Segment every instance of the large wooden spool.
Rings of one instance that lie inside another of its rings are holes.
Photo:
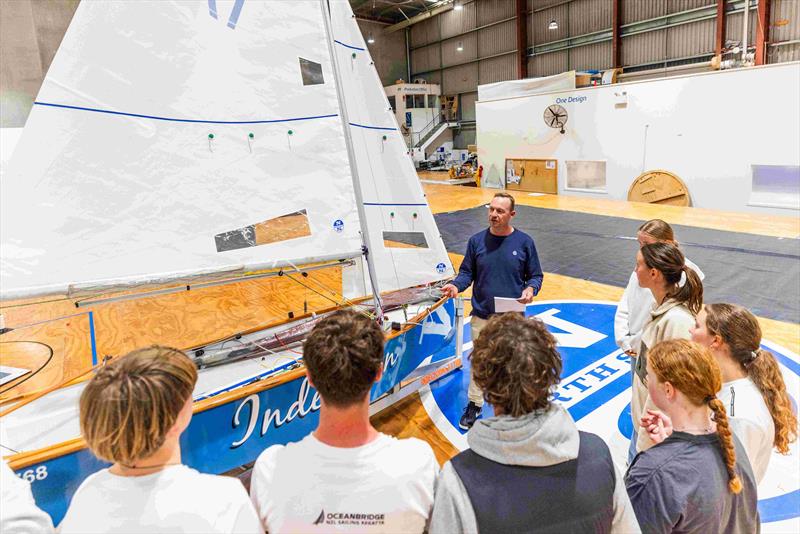
[[[628,192],[628,201],[642,202],[666,205],[687,206],[691,205],[688,189],[683,181],[676,175],[668,171],[658,169],[645,172],[638,176],[631,185]]]

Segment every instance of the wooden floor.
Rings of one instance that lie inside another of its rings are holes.
[[[685,207],[665,206],[600,199],[552,195],[533,196],[522,192],[512,192],[518,204],[530,206],[628,218],[639,220],[661,218],[670,223],[713,229],[733,231],[769,236],[795,238],[800,237],[800,218],[754,215]],[[440,464],[452,457],[457,451],[428,418],[417,394],[375,416],[372,421],[381,431],[400,437],[417,437],[430,443]],[[545,265],[545,283],[536,300],[585,299],[619,301],[624,288],[582,280],[547,272]],[[434,213],[448,212],[476,207],[489,202],[498,190],[435,184],[429,183],[437,177],[425,176],[423,187]],[[765,339],[775,342],[796,353],[800,352],[800,325],[763,318],[759,318]],[[450,258],[457,270],[464,256],[452,252]]]

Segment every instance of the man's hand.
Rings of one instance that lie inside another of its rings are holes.
[[[443,294],[449,298],[454,298],[458,296],[459,291],[457,287],[453,284],[446,284],[441,290]]]
[[[671,419],[665,414],[659,411],[648,409],[647,414],[641,417],[640,421],[641,427],[645,430],[652,441],[657,444],[662,442],[673,433],[673,427]]]
[[[532,287],[527,287],[522,293],[521,297],[517,299],[519,303],[527,304],[531,303],[534,297],[534,291]]]

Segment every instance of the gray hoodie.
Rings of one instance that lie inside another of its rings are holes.
[[[580,439],[577,427],[569,414],[561,405],[553,403],[547,409],[516,418],[508,416],[499,416],[478,420],[467,435],[468,444],[474,452],[493,461],[508,465],[535,466],[548,466],[575,459],[578,455]],[[438,480],[430,526],[430,533],[478,533],[478,528],[475,514],[466,490],[449,460],[443,467]],[[619,471],[615,467],[614,514],[612,531],[617,533],[640,532],[638,524]]]

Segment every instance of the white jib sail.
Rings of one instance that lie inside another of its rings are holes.
[[[334,44],[346,106],[348,112],[356,164],[365,206],[368,249],[376,268],[379,288],[383,291],[407,287],[444,279],[455,274],[401,134],[366,45],[347,0],[330,0]],[[360,289],[348,288],[349,296],[369,292],[368,280],[362,274],[367,270],[361,268]]]
[[[209,272],[260,268],[292,262],[351,257],[360,254],[360,229],[325,29],[318,0],[268,1],[157,1],[81,2],[51,66],[0,187],[0,286],[3,299],[62,292],[71,286],[127,284],[162,281]]]

